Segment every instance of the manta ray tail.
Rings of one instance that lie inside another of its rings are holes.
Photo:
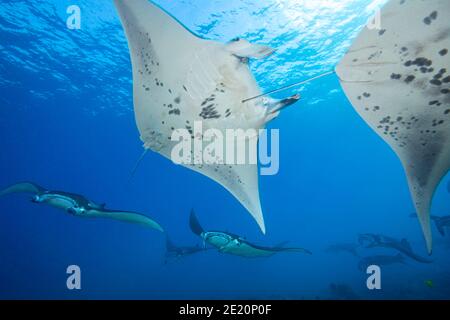
[[[129,184],[131,181],[134,177],[138,168],[142,162],[148,152],[148,149],[146,149],[139,158],[136,162],[136,163],[131,172],[130,175],[128,182]]]
[[[191,210],[190,219],[190,227],[193,233],[199,236],[201,236],[201,235],[204,231],[199,222],[193,209]]]
[[[312,252],[306,249],[297,247],[286,247],[286,245],[290,242],[288,241],[283,241],[274,247],[273,250],[281,252],[298,252],[312,255]]]
[[[282,248],[279,250],[286,252],[295,252],[302,253],[310,255],[312,255],[312,252],[304,248]]]
[[[46,190],[38,185],[30,182],[22,182],[10,186],[0,191],[0,196],[2,196],[13,193],[30,193],[39,194],[45,192]]]
[[[332,74],[336,74],[335,73],[334,69],[333,71],[326,72],[317,76],[295,83],[273,90],[267,92],[256,96],[245,99],[242,102],[244,103],[252,100],[255,99],[269,95],[283,91],[291,88],[305,84]]]

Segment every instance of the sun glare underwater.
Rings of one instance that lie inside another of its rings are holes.
[[[450,77],[449,28],[450,5],[442,0],[429,0],[429,12],[417,9],[424,1],[394,0],[179,0],[129,1],[3,0],[0,9],[0,264],[0,298],[127,299],[450,299],[450,174],[450,102],[448,98]],[[241,170],[239,166],[208,167],[187,168],[173,163],[166,154],[170,138],[162,135],[181,125],[191,133],[195,117],[222,128],[238,123],[279,132],[277,174],[256,176],[256,165]],[[369,288],[367,266],[380,266],[381,288]],[[326,73],[324,77],[246,102],[240,100],[301,82]],[[70,266],[80,269],[80,290],[70,290]],[[421,21],[389,20],[392,11],[400,16],[410,9]],[[404,45],[389,40],[405,33],[409,28],[416,40]],[[388,86],[380,80],[385,69],[393,67],[398,53],[403,72],[388,70]],[[430,114],[417,111],[425,90]],[[381,20],[373,38],[367,25],[376,22],[381,8]],[[226,80],[214,82],[220,72],[227,74]],[[197,108],[190,119],[188,101]],[[370,54],[368,61],[361,61],[362,52]],[[415,145],[410,131],[420,135]],[[431,209],[427,210],[427,196],[432,199]],[[417,129],[429,120],[430,128]],[[413,161],[422,155],[427,150],[425,160]],[[379,103],[361,105],[373,98]],[[420,43],[429,36],[434,42]],[[385,114],[387,104],[393,113]]]

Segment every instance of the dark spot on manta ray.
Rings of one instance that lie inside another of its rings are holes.
[[[434,101],[430,101],[429,103],[430,107],[432,105],[438,104],[440,102],[437,100],[432,100]]]
[[[437,86],[441,86],[442,84],[442,82],[440,80],[434,79],[430,81],[431,84]]]
[[[378,123],[382,124],[389,123],[391,118],[390,116],[387,116],[385,117]]]
[[[382,36],[386,31],[386,29],[383,29],[378,32],[379,36]]]
[[[363,96],[366,98],[368,98],[372,95],[371,94],[366,92],[364,94],[363,92]]]
[[[173,114],[178,115],[182,114],[181,113],[179,109],[174,109],[169,111],[169,115]]]
[[[430,25],[431,24],[433,20],[436,20],[438,16],[438,12],[437,11],[433,11],[428,17],[424,18],[423,22],[427,25]]]
[[[444,83],[449,83],[450,81],[450,76],[448,76],[441,81]]]
[[[449,94],[450,93],[450,89],[442,89],[441,92],[443,94]]]
[[[419,57],[414,60],[415,61],[408,60],[404,65],[408,67],[414,65],[419,67],[423,67],[424,66],[429,67],[432,65],[432,61],[426,58],[422,57]]]
[[[444,113],[445,115],[450,114],[450,109],[448,109],[444,111]]]
[[[396,80],[401,79],[402,75],[401,74],[397,74],[393,73],[391,75],[391,79],[392,79]]]
[[[186,87],[183,85],[183,89],[187,92],[188,91]]]
[[[442,56],[446,55],[448,53],[448,49],[441,49],[443,50],[439,51],[439,54]]]
[[[175,98],[174,101],[175,103],[179,104],[181,100],[181,99],[179,96]]]
[[[171,89],[168,89],[168,91],[171,95],[172,93]]]
[[[415,78],[416,77],[412,75],[408,75],[405,79],[405,81],[404,79],[405,83],[409,83],[413,81]]]

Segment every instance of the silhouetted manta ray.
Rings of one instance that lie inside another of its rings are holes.
[[[200,135],[194,137],[194,122],[201,121],[204,129],[216,129],[224,135],[226,129],[261,129],[279,114],[279,110],[299,100],[298,94],[281,101],[263,98],[243,103],[244,98],[262,94],[247,64],[249,58],[264,58],[274,51],[269,47],[253,44],[241,39],[235,39],[228,44],[202,39],[193,34],[172,17],[156,5],[146,0],[114,0],[115,4],[127,37],[132,64],[134,109],[137,126],[145,149],[154,151],[170,159],[173,148],[179,142],[170,140],[175,129],[185,129],[189,131],[192,139],[198,139],[203,147],[211,144],[217,139],[213,137],[208,142]],[[212,179],[228,190],[250,213],[265,234],[265,226],[259,196],[257,164],[192,164],[183,165]],[[256,159],[258,134],[243,138],[248,145],[247,156],[253,155]]]
[[[281,252],[294,252],[310,254],[312,253],[310,251],[303,248],[287,248],[280,244],[279,246],[271,247],[258,246],[247,241],[240,236],[225,232],[217,231],[205,231],[201,226],[193,210],[192,209],[190,216],[190,227],[193,233],[201,237],[205,243],[207,243],[217,248],[219,252],[250,258],[263,257],[268,257]]]
[[[450,39],[450,0],[417,1],[405,0],[392,0],[381,9],[381,30],[367,27],[362,31],[348,52],[336,68],[336,72],[348,98],[357,112],[374,131],[387,142],[400,159],[406,173],[410,190],[430,255],[432,250],[432,237],[430,225],[430,211],[433,195],[439,183],[450,168]]]
[[[163,232],[162,228],[158,223],[146,216],[135,212],[105,209],[105,204],[99,205],[81,195],[59,191],[53,191],[47,190],[36,184],[29,182],[23,182],[12,185],[1,191],[0,192],[0,196],[15,193],[32,193],[34,195],[31,201],[35,203],[43,203],[63,210],[73,215],[81,217],[92,217],[105,218],[143,225],[157,230]]]
[[[425,263],[432,263],[433,261],[422,257],[415,253],[412,249],[409,243],[405,238],[399,241],[393,238],[382,235],[367,233],[369,234],[362,234],[358,236],[358,241],[363,247],[368,248],[373,248],[377,247],[388,248],[394,249],[400,252],[414,260],[418,262]]]

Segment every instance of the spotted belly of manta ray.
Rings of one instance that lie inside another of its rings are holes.
[[[450,0],[391,0],[381,11],[381,30],[365,28],[361,33],[336,69],[343,88],[354,108],[373,130],[387,142],[400,158],[406,173],[411,193],[430,253],[432,248],[432,240],[430,224],[430,211],[433,195],[437,186],[450,167],[450,26],[448,19],[450,12]]]
[[[147,0],[115,0],[115,4],[128,40],[133,70],[133,92],[135,117],[144,147],[170,158],[172,149],[178,142],[170,140],[174,129],[186,129],[194,139],[194,122],[202,121],[203,131],[210,129],[217,129],[225,136],[225,129],[261,129],[269,121],[278,115],[278,109],[270,108],[279,105],[280,101],[257,99],[243,103],[244,99],[261,94],[256,82],[247,65],[248,58],[263,58],[274,51],[266,46],[251,44],[244,40],[237,39],[227,44],[201,39],[190,32],[160,8]],[[220,184],[233,194],[250,213],[265,233],[265,227],[259,197],[257,164],[196,164],[192,163],[185,166],[210,178]],[[256,156],[257,135],[247,137],[247,157]]]

